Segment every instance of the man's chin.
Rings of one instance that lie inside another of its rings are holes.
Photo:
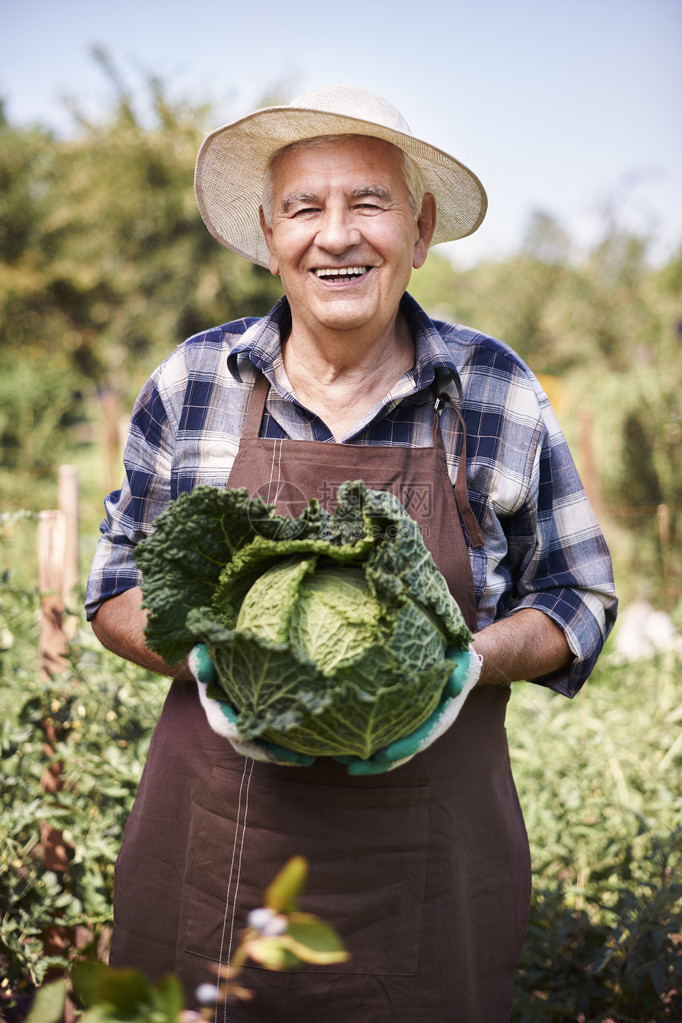
[[[330,292],[324,299],[309,303],[304,319],[312,327],[317,324],[320,330],[346,332],[356,330],[371,330],[372,324],[376,324],[377,330],[380,334],[386,318],[380,316],[376,303],[350,296]],[[292,310],[294,317],[296,312]]]

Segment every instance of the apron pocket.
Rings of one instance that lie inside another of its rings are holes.
[[[300,901],[300,910],[318,915],[338,930],[351,956],[347,963],[323,966],[301,966],[298,971],[413,976],[418,972],[422,914],[428,847],[429,785],[328,785],[287,777],[300,769],[263,773],[262,766],[245,760],[243,773],[215,766],[209,788],[193,803],[183,901],[180,942],[185,951],[224,964],[237,946],[248,912],[261,905],[264,890],[291,855],[302,854],[309,860],[308,881]]]

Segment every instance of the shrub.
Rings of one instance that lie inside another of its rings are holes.
[[[529,834],[533,863],[534,887],[530,924],[516,986],[515,1019],[524,1023],[552,1023],[603,1019],[647,1021],[679,1018],[682,1001],[682,803],[679,786],[682,744],[679,740],[679,722],[682,717],[679,661],[672,657],[620,666],[605,658],[583,692],[571,703],[538,687],[524,686],[515,691],[508,721],[513,768]]]

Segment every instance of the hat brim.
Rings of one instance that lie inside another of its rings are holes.
[[[259,214],[263,179],[270,160],[283,147],[308,138],[337,134],[364,135],[387,140],[408,154],[422,170],[427,191],[435,196],[437,211],[437,225],[432,244],[467,237],[479,227],[487,211],[487,195],[478,177],[463,164],[448,154],[411,135],[369,121],[331,112],[288,106],[276,106],[262,109],[211,132],[204,140],[198,154],[195,172],[195,191],[200,213],[210,233],[224,246],[251,261],[267,268],[269,253],[260,227]]]

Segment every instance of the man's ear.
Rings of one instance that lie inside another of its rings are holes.
[[[421,210],[417,222],[419,233],[414,249],[413,268],[418,269],[423,266],[426,259],[436,226],[436,202],[434,196],[430,193],[425,193]]]
[[[275,255],[272,243],[272,228],[266,222],[262,205],[259,208],[259,214],[260,224],[269,252],[269,268],[274,277],[279,275],[279,269],[278,262]]]

